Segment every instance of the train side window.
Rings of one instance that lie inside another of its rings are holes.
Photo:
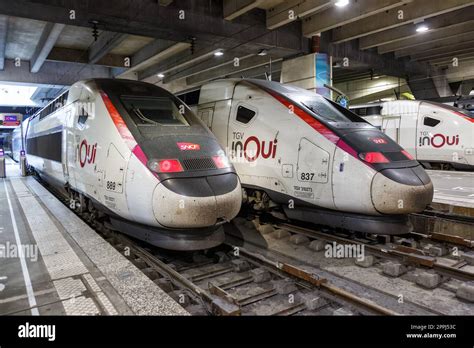
[[[253,119],[256,114],[256,112],[245,107],[241,105],[239,106],[238,106],[236,119],[237,121],[242,123],[247,124]]]
[[[78,124],[80,125],[84,125],[86,122],[89,116],[89,115],[85,109],[83,108],[85,107],[81,107],[81,111],[78,118]]]
[[[436,119],[426,116],[424,119],[424,123],[423,123],[425,126],[434,127],[438,125],[441,121],[437,119]]]

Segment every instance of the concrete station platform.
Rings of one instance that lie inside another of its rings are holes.
[[[9,159],[7,166],[7,179],[0,179],[0,315],[188,315],[186,311],[121,254],[117,251],[33,178],[29,177],[23,178],[19,176],[19,167]]]
[[[433,202],[442,205],[451,206],[459,208],[466,208],[469,210],[474,211],[474,172],[442,171],[434,171],[431,170],[427,171],[433,182],[435,191]]]

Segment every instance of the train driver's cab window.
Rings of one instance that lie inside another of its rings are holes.
[[[121,100],[135,123],[140,126],[151,125],[180,126],[189,126],[189,123],[185,117],[189,111],[183,103],[178,98],[147,96],[121,96]]]
[[[87,111],[84,107],[81,107],[78,119],[78,124],[80,125],[84,125],[86,122],[89,116],[89,115]]]
[[[255,117],[256,113],[256,112],[245,107],[241,105],[239,106],[238,106],[236,118],[237,121],[242,123],[247,124]]]
[[[430,117],[426,116],[425,118],[424,116],[424,124],[425,126],[434,127],[438,125],[441,121],[437,119]]]

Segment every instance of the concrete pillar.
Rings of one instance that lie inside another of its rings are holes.
[[[307,55],[283,61],[280,82],[284,84],[291,84],[312,91],[330,98],[332,97],[331,90],[323,86],[326,85],[332,86],[332,57],[331,57],[324,53],[312,53]]]

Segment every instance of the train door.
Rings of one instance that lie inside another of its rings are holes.
[[[286,127],[283,132],[280,128],[285,126],[280,113],[275,111],[275,106],[282,107],[275,101],[269,100],[267,94],[258,88],[238,84],[234,90],[227,132],[227,150],[229,157],[236,169],[243,185],[255,186],[266,188],[268,192],[276,192],[286,194],[291,184],[294,166],[285,160],[290,157],[285,155],[285,146],[280,146],[279,143],[285,144],[286,139],[282,138],[283,133],[288,133]],[[296,143],[294,149],[296,152]]]
[[[427,104],[422,103],[419,110],[418,125],[417,157],[417,159],[421,161],[425,160],[434,161],[452,161],[452,153],[451,146],[449,146],[449,141],[454,144],[454,138],[447,141],[443,130],[444,126],[443,117],[436,109],[431,107]]]
[[[126,160],[114,144],[110,142],[107,152],[107,164],[103,174],[104,178],[103,189],[105,189],[104,200],[105,205],[114,210],[124,212],[128,212],[128,208],[125,199],[123,199],[124,187],[124,182],[126,167]]]
[[[227,134],[227,145],[229,157],[236,167],[239,172],[239,170],[243,173],[250,173],[249,164],[255,164],[260,154],[259,134],[254,131],[252,125],[254,125],[258,116],[258,109],[251,105],[238,100],[234,100],[231,108],[230,119],[228,123]]]
[[[65,122],[66,126],[63,130],[64,149],[65,168],[64,170],[66,179],[70,186],[76,187],[76,175],[77,167],[78,153],[76,142],[75,117],[76,119],[74,104],[66,110],[66,115]]]
[[[299,198],[312,200],[319,199],[321,196],[325,187],[329,180],[329,170],[330,154],[320,147],[303,137],[299,142],[297,169],[297,179],[300,184],[301,185],[295,186],[295,196]]]
[[[69,130],[68,125],[72,116],[72,112],[70,109],[66,109],[65,112],[65,117],[64,124],[66,125],[63,129],[62,136],[62,142],[61,140],[62,148],[62,157],[61,155],[62,161],[62,167],[63,171],[64,179],[66,183],[70,183],[68,160],[69,162],[68,156],[68,152],[69,148],[68,143],[68,136]]]

